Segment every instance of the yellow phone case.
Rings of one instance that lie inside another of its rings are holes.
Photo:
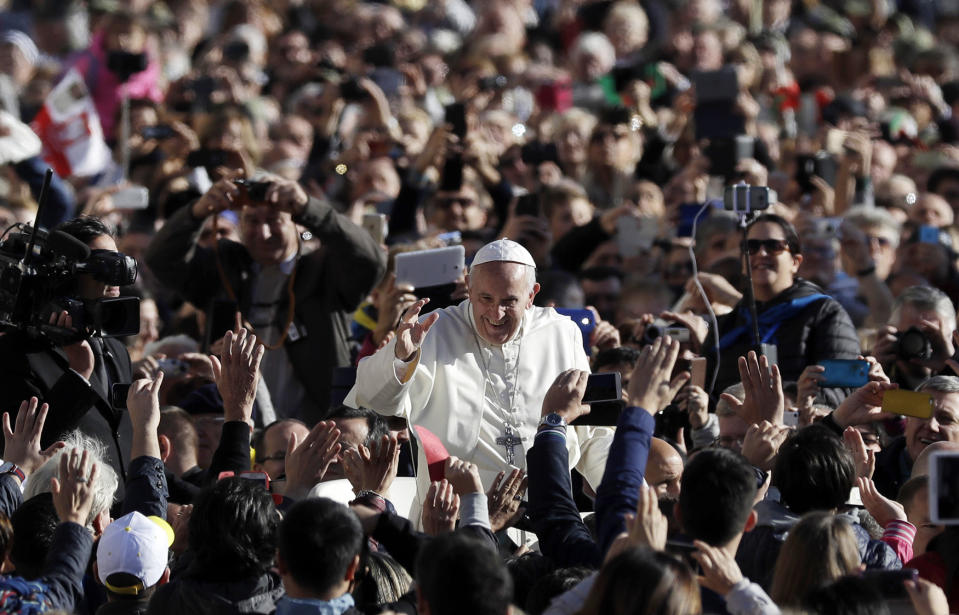
[[[932,394],[898,389],[891,389],[883,392],[882,411],[887,413],[903,415],[925,419],[931,418],[933,414]]]

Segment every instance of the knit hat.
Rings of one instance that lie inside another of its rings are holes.
[[[101,536],[97,551],[97,568],[100,581],[113,593],[135,595],[156,584],[162,576],[168,561],[168,549],[174,538],[173,530],[165,520],[154,516],[147,517],[138,512],[134,511],[116,520],[107,527]],[[122,587],[113,585],[107,581],[111,576],[119,573],[129,574],[140,580],[136,585]]]

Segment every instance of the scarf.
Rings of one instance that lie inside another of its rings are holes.
[[[775,343],[775,336],[781,324],[791,319],[808,306],[817,301],[830,298],[826,295],[815,293],[775,305],[759,314],[758,321],[761,343]],[[752,321],[750,312],[745,305],[741,305],[738,310],[740,319],[744,321],[743,324],[733,329],[721,337],[719,344],[721,351],[735,344],[742,336],[751,336],[752,326]]]

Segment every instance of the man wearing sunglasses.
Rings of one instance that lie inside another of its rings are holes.
[[[858,336],[849,316],[838,302],[826,295],[820,287],[796,275],[803,260],[798,234],[790,223],[778,215],[764,214],[748,226],[746,249],[757,309],[761,342],[777,347],[777,362],[783,381],[798,380],[803,369],[824,359],[856,359],[860,352]],[[720,367],[714,390],[721,391],[740,380],[737,358],[754,348],[753,324],[746,301],[740,301],[732,312],[718,318]],[[845,390],[826,388],[820,394],[829,405],[837,405],[845,396]],[[706,338],[708,347],[712,339],[711,335]],[[715,361],[717,356],[711,353],[710,360]]]

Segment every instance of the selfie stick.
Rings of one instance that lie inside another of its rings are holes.
[[[770,365],[776,364],[777,350],[773,344],[763,344],[758,324],[758,314],[753,287],[753,282],[747,247],[748,224],[752,221],[756,213],[750,209],[749,185],[744,182],[736,183],[732,191],[733,211],[739,216],[739,227],[742,233],[741,248],[741,253],[744,265],[746,280],[744,292],[744,297],[751,321],[751,325],[754,350],[759,354],[766,356]],[[740,186],[745,186],[746,190],[734,189]],[[745,196],[744,203],[740,203],[741,195]]]

